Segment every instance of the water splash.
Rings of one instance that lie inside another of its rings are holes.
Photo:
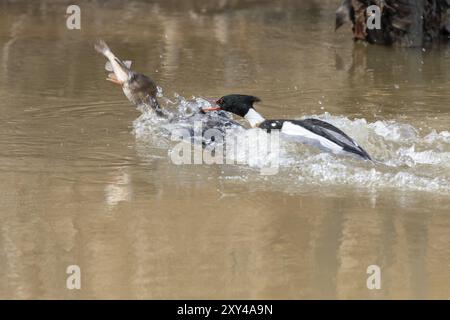
[[[278,163],[281,171],[269,181],[273,184],[290,184],[295,187],[314,185],[320,186],[341,185],[368,188],[390,188],[445,193],[450,191],[450,133],[446,131],[438,132],[432,129],[423,136],[411,125],[394,121],[377,121],[370,123],[365,119],[351,119],[341,116],[333,116],[326,112],[319,115],[306,116],[302,118],[317,118],[328,122],[341,129],[363,146],[377,161],[374,163],[350,157],[333,155],[302,144],[281,140]],[[189,100],[175,94],[173,99],[162,98],[164,107],[171,111],[172,117],[169,121],[158,119],[152,114],[144,112],[133,124],[134,130],[138,143],[151,146],[150,151],[145,157],[152,157],[151,151],[155,148],[166,149],[169,154],[175,142],[171,141],[170,132],[175,128],[191,128],[193,120],[205,121],[204,116],[197,113],[200,108],[211,106],[207,100],[195,97]],[[252,157],[245,160],[245,155],[238,154],[240,172],[235,177],[246,176],[246,181],[259,179],[257,171],[251,171],[255,168],[263,168],[274,161],[265,155],[253,150]],[[235,134],[250,140],[250,134],[254,129],[246,130],[236,127]],[[213,117],[215,112],[208,115]]]

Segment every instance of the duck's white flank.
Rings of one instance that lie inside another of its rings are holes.
[[[293,124],[292,122],[286,121],[283,125],[281,129],[281,133],[289,136],[302,138],[306,139],[311,140],[318,143],[323,147],[327,148],[333,152],[337,153],[343,150],[343,148],[335,143],[327,139],[308,130],[299,125]]]

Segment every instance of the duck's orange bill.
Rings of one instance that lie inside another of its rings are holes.
[[[211,108],[203,108],[201,109],[205,112],[212,111],[217,111],[222,109],[219,107],[213,107]]]

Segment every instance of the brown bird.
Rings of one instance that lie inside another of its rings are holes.
[[[150,78],[143,74],[135,72],[131,70],[131,61],[123,61],[117,58],[103,40],[99,40],[95,47],[96,51],[104,55],[108,60],[104,68],[109,72],[107,80],[112,82],[121,85],[124,93],[128,100],[137,106],[149,106],[156,112],[158,116],[167,116],[162,109],[161,109],[157,100],[157,93],[158,91],[156,83]]]

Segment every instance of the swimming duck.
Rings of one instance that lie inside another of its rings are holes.
[[[254,103],[262,101],[254,96],[247,95],[231,94],[223,97],[216,101],[217,107],[203,108],[204,112],[221,110],[230,112],[246,119],[252,128],[260,128],[269,132],[272,130],[280,130],[283,137],[294,139],[300,142],[318,147],[327,151],[338,154],[341,153],[352,154],[366,160],[371,160],[370,155],[351,138],[338,128],[324,121],[317,119],[292,120],[288,119],[267,120],[254,109]]]

